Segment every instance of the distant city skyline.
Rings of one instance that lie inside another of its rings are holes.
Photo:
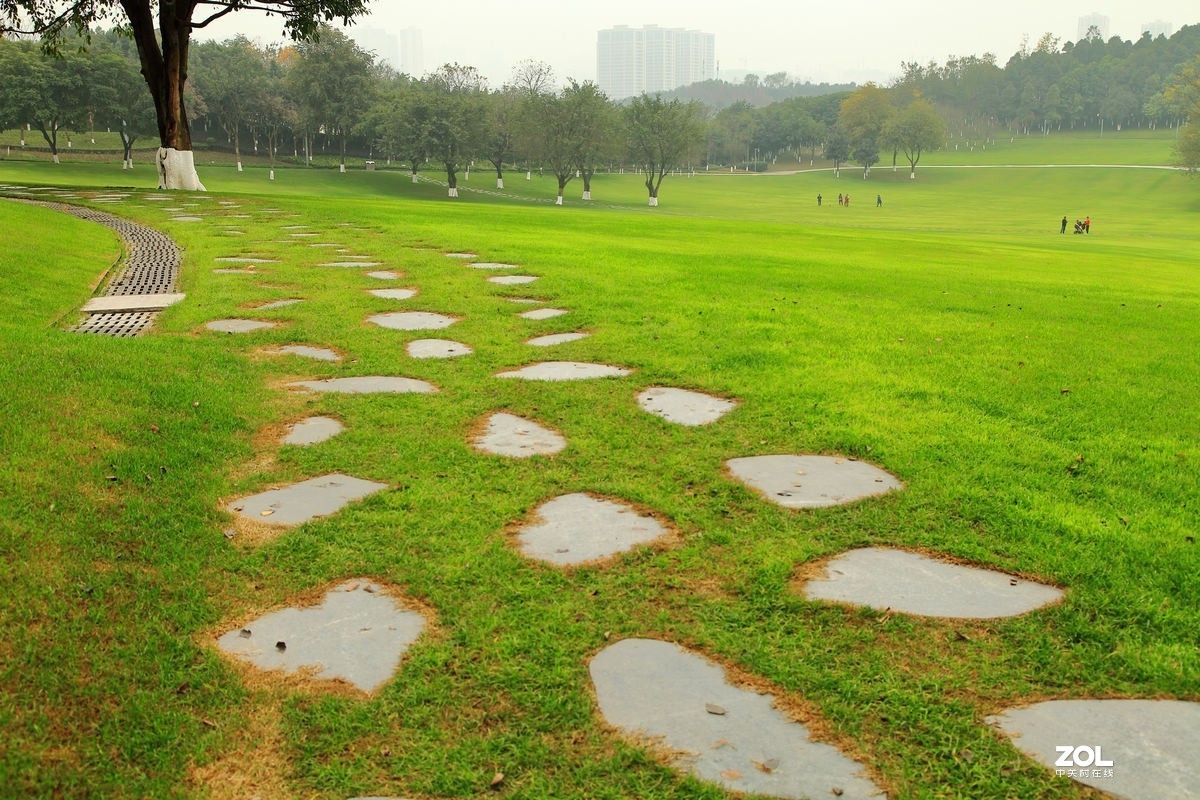
[[[611,99],[620,100],[646,93],[651,94],[668,91],[697,82],[715,79],[717,74],[714,34],[700,31],[650,25],[639,28],[620,26],[598,31],[596,47],[596,83]]]
[[[527,59],[550,64],[561,84],[567,78],[595,81],[597,32],[622,25],[637,29],[645,25],[706,31],[717,37],[719,76],[785,72],[798,81],[841,83],[885,82],[899,76],[901,62],[943,62],[950,56],[994,54],[1002,65],[1027,42],[1032,46],[1047,32],[1063,41],[1077,41],[1079,19],[1094,12],[1109,19],[1109,35],[1136,41],[1144,29],[1164,32],[1200,22],[1200,11],[1193,0],[1117,0],[1064,9],[1036,0],[1011,0],[1001,3],[948,6],[941,0],[912,0],[901,9],[883,0],[862,0],[851,13],[836,3],[800,9],[794,2],[748,0],[738,4],[699,4],[691,0],[614,0],[584,7],[555,0],[523,0],[516,8],[484,0],[460,0],[453,4],[411,5],[375,0],[371,14],[350,28],[375,28],[399,39],[403,30],[419,30],[421,59],[402,71],[418,75],[452,62],[477,67],[495,88],[510,80],[514,66]],[[283,41],[281,20],[249,10],[229,15],[196,36],[223,39],[241,33],[265,43]]]

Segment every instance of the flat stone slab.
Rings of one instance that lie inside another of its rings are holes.
[[[365,274],[369,277],[380,280],[397,280],[402,276],[397,272],[385,270],[368,272]]]
[[[268,302],[255,307],[255,310],[267,310],[290,306],[304,302],[304,299],[298,298],[292,298]]]
[[[474,253],[464,252],[452,252],[444,254],[448,257],[451,258],[469,260],[478,258],[478,255]]]
[[[202,221],[202,217],[187,215],[179,216],[170,217],[172,221],[189,223]]]
[[[653,517],[641,514],[631,507],[616,501],[596,498],[584,493],[574,493],[560,496],[544,503],[535,510],[536,520],[522,527],[517,539],[522,555],[558,566],[570,566],[610,557],[664,536],[668,530]]]
[[[273,353],[291,355],[317,360],[333,362],[341,361],[342,357],[336,352],[327,348],[322,348],[305,345],[287,345],[268,351]]]
[[[1061,600],[1063,590],[996,571],[964,566],[937,560],[920,554],[889,548],[860,548],[841,554],[826,564],[823,577],[814,578],[804,583],[803,592],[808,599],[841,602],[912,614],[949,618],[990,618],[1016,616]]]
[[[541,320],[553,318],[565,315],[569,313],[567,309],[551,308],[542,308],[520,313],[516,316],[529,320]]]
[[[536,276],[522,275],[502,275],[498,276],[492,276],[485,279],[490,283],[501,285],[518,285],[531,283],[540,279]]]
[[[283,488],[270,490],[236,500],[227,505],[227,509],[249,520],[275,525],[297,525],[315,518],[330,515],[340,510],[351,502],[387,489],[387,484],[373,482],[338,473],[334,473],[293,484]]]
[[[518,265],[498,262],[475,262],[467,265],[471,268],[488,270],[511,269],[519,268]]]
[[[299,421],[291,426],[287,435],[283,438],[281,443],[287,445],[307,446],[323,442],[344,431],[344,425],[338,420],[334,418],[321,416],[315,416]]]
[[[562,435],[537,423],[512,414],[498,412],[489,416],[482,431],[472,439],[472,444],[483,452],[515,458],[525,458],[537,455],[551,455],[559,452],[566,447],[567,441]]]
[[[267,321],[243,319],[225,319],[211,321],[205,324],[206,329],[227,333],[242,333],[277,327],[276,323]]]
[[[730,459],[725,463],[734,477],[762,493],[768,500],[787,508],[815,508],[846,504],[865,497],[880,495],[902,488],[903,484],[888,472],[864,462],[841,457],[810,455],[770,455]]]
[[[384,328],[407,331],[440,329],[448,327],[457,322],[458,318],[431,312],[409,311],[405,312],[391,312],[370,316],[367,321]]]
[[[610,365],[584,362],[561,361],[541,362],[515,370],[498,373],[495,377],[542,381],[564,381],[626,376],[633,370]]]
[[[89,300],[81,309],[84,313],[121,313],[145,311],[158,311],[182,301],[186,296],[181,293],[164,293],[162,294],[128,295],[115,295],[95,297]]]
[[[319,680],[343,680],[365,692],[372,692],[386,682],[399,668],[405,653],[425,628],[426,622],[422,614],[406,608],[385,592],[381,585],[356,579],[343,583],[326,594],[319,605],[280,609],[227,632],[218,639],[220,649],[261,669],[292,673],[312,671],[312,678]]]
[[[253,268],[247,267],[249,268],[218,268],[211,270],[215,274],[244,274],[246,275],[261,274]]]
[[[520,304],[536,304],[545,302],[547,301],[535,298],[521,297],[508,297],[504,299],[508,302]]]
[[[278,259],[273,259],[261,257],[243,256],[227,256],[225,257],[217,257],[213,259],[217,262],[255,264],[260,263],[278,263]]]
[[[419,359],[442,358],[451,358],[469,355],[474,352],[470,346],[460,342],[443,339],[420,339],[409,342],[406,346],[406,351],[410,357]]]
[[[389,376],[363,376],[322,380],[293,382],[289,386],[317,392],[323,392],[351,394],[394,393],[435,393],[439,390],[433,384],[417,379]]]
[[[383,289],[371,289],[366,291],[377,297],[389,299],[400,300],[410,299],[417,294],[417,290],[405,288],[387,288]]]
[[[801,800],[827,799],[860,800],[886,796],[865,773],[863,766],[829,744],[813,741],[805,725],[791,720],[773,706],[775,697],[729,684],[722,667],[669,642],[645,639],[625,639],[602,650],[590,662],[590,672],[603,719],[633,738],[646,739],[676,752],[672,762],[676,768],[735,792]]]
[[[1200,760],[1197,756],[1197,744],[1200,740],[1200,703],[1171,700],[1111,699],[1101,700],[1050,700],[988,717],[987,722],[1013,737],[1016,747],[1038,762],[1062,775],[1124,800],[1189,800],[1196,797],[1200,781]],[[1099,759],[1112,764],[1103,766],[1092,759],[1093,752]],[[1066,746],[1072,747],[1067,754],[1060,751]],[[1086,745],[1091,752],[1075,749]]]
[[[583,332],[566,332],[568,333],[551,334],[535,337],[526,341],[525,344],[540,347],[547,347],[579,340],[587,337],[591,334]]]
[[[375,261],[335,261],[333,262],[327,262],[317,265],[324,267],[351,268],[360,268],[380,266],[383,262]]]
[[[671,422],[687,426],[698,426],[712,423],[736,407],[737,403],[700,392],[668,387],[651,387],[638,394],[637,399],[638,405],[644,410]]]

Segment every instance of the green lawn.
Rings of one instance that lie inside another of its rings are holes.
[[[723,792],[668,770],[654,755],[615,736],[597,717],[586,662],[609,642],[636,635],[677,641],[757,677],[826,723],[825,733],[865,762],[894,798],[1078,798],[1096,796],[1025,759],[982,719],[1011,704],[1058,697],[1200,697],[1200,556],[1197,549],[1200,257],[1195,235],[1200,185],[1175,172],[1126,169],[954,169],[860,173],[667,178],[659,210],[649,210],[637,176],[600,176],[593,208],[573,199],[556,209],[550,179],[508,175],[508,198],[468,193],[458,202],[400,172],[282,170],[271,184],[264,170],[203,169],[202,212],[235,199],[247,236],[223,236],[213,223],[174,223],[162,205],[135,199],[114,211],[167,231],[185,247],[184,303],[164,313],[154,335],[128,341],[69,335],[59,325],[113,260],[118,244],[108,231],[47,210],[0,202],[4,228],[23,231],[0,252],[0,532],[5,593],[0,602],[0,796],[47,796],[720,798]],[[354,576],[389,582],[436,612],[436,624],[377,696],[274,680],[221,658],[214,638],[241,621]],[[1064,604],[1013,619],[987,622],[931,620],[807,602],[793,586],[807,562],[867,544],[917,549],[1050,582],[1068,590]],[[522,559],[509,542],[509,528],[547,498],[575,490],[613,496],[656,511],[679,532],[674,542],[566,573]],[[724,475],[726,458],[773,453],[836,453],[875,462],[904,480],[904,491],[842,508],[793,513],[773,506]],[[226,538],[225,500],[334,470],[389,483],[393,490],[257,545]],[[476,453],[466,439],[480,418],[502,409],[563,432],[570,444],[559,456],[513,462]],[[462,316],[444,335],[472,344],[477,354],[448,362],[410,360],[402,343],[427,334],[386,331],[363,322],[369,314],[406,307]],[[653,384],[699,389],[740,400],[737,411],[707,428],[678,428],[638,410],[633,396]],[[0,161],[0,182],[98,187],[154,184],[152,167]],[[330,254],[283,229],[297,222],[400,271],[420,295],[402,303],[371,297],[359,271],[317,267]],[[420,377],[442,388],[436,396],[307,396],[282,388],[291,379],[372,374]],[[545,358],[602,361],[636,369],[625,379],[551,385],[495,380],[492,373]],[[1106,140],[1023,148],[1021,163],[1137,163],[1163,145]],[[438,251],[471,250],[543,277],[530,287],[498,288]],[[340,417],[348,431],[314,448],[278,448],[282,425],[317,412]],[[285,322],[274,330],[232,337],[204,331],[204,321],[241,314]],[[256,276],[212,274],[213,257],[251,252],[281,259]],[[263,354],[268,346],[295,342],[336,348],[348,357],[338,365]],[[541,296],[573,312],[560,320],[525,322],[504,296]],[[529,335],[587,329],[593,336],[543,353],[521,343]],[[1061,215],[1094,219],[1092,236],[1058,235]],[[255,314],[246,304],[302,296],[306,303]],[[479,170],[468,185],[490,189],[495,179]]]

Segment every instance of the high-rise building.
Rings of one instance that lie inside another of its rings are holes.
[[[1160,36],[1171,37],[1174,31],[1173,26],[1170,22],[1161,20],[1154,20],[1156,21],[1144,23],[1141,27],[1142,33],[1149,33],[1152,38],[1156,38]]]
[[[400,53],[396,36],[380,28],[356,26],[349,31],[351,36],[362,49],[374,53],[377,62],[385,62],[394,68],[399,68]]]
[[[700,31],[650,26],[634,29],[624,25],[598,32],[597,45],[597,84],[611,99],[620,100],[641,94],[667,91],[693,83],[716,78],[715,36]]]
[[[399,69],[401,73],[416,77],[422,75],[424,70],[423,56],[422,32],[419,28],[409,27],[399,31],[400,49],[400,56]]]
[[[1110,21],[1109,17],[1094,12],[1078,18],[1078,28],[1077,41],[1082,41],[1089,38],[1089,33],[1094,28],[1102,42],[1109,40]]]

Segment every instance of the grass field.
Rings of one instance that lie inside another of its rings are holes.
[[[164,313],[153,335],[127,340],[70,335],[61,330],[120,250],[109,230],[44,209],[0,201],[6,244],[0,251],[0,575],[0,796],[135,797],[720,798],[722,790],[680,775],[607,728],[597,716],[586,663],[609,642],[636,636],[677,641],[768,683],[900,798],[1078,798],[1098,796],[1024,758],[982,720],[1010,705],[1053,697],[1200,697],[1200,555],[1195,541],[1200,479],[1199,183],[1173,171],[1133,169],[925,169],[875,173],[669,177],[654,211],[636,175],[599,176],[592,205],[551,206],[552,180],[509,175],[507,198],[468,192],[457,202],[399,172],[265,170],[202,169],[204,223],[184,223],[137,195],[111,211],[167,231],[184,247],[183,303]],[[275,679],[222,658],[214,639],[242,621],[355,576],[389,582],[436,613],[436,624],[377,695]],[[1053,583],[1067,590],[1065,603],[1006,621],[948,621],[809,602],[794,587],[806,564],[864,544],[916,549]],[[605,565],[562,572],[521,558],[508,530],[547,498],[575,490],[614,496],[655,511],[678,532],[669,545],[639,549]],[[726,458],[773,453],[837,453],[878,463],[906,482],[902,492],[840,508],[791,513],[768,503],[724,474]],[[388,483],[393,490],[258,544],[226,537],[228,499],[335,470]],[[1125,140],[1028,139],[993,163],[1168,164],[1170,139]],[[476,453],[466,439],[481,417],[500,409],[535,419],[568,437],[563,454],[514,462]],[[369,314],[406,307],[463,317],[447,334],[476,348],[468,359],[417,362],[403,352],[411,335],[366,324]],[[0,161],[0,183],[153,189],[153,167]],[[633,396],[652,385],[682,386],[738,399],[740,408],[713,426],[682,429],[640,412]],[[329,253],[286,234],[294,223],[400,271],[420,295],[402,303],[374,298],[359,271],[316,267]],[[436,396],[310,396],[283,389],[290,379],[373,374],[420,377],[442,388]],[[636,369],[629,378],[558,385],[494,380],[492,373],[546,358],[607,362]],[[466,249],[542,277],[530,287],[498,288],[440,252]],[[317,412],[341,418],[348,431],[314,448],[278,447],[283,425]],[[505,295],[547,298],[572,314],[543,323],[517,319]],[[214,257],[251,253],[281,259],[257,276],[213,274]],[[347,359],[332,365],[263,353],[269,346],[294,342],[337,348]],[[234,315],[281,321],[276,329],[234,337],[205,331],[203,322]],[[591,337],[536,354],[524,338],[564,330],[591,330]],[[1057,234],[1062,215],[1094,219],[1090,237]],[[246,236],[224,236],[217,215],[244,212]],[[928,155],[928,167],[968,164],[960,152]],[[290,296],[307,302],[260,313],[248,306]],[[478,170],[467,186],[489,190],[495,179]]]

